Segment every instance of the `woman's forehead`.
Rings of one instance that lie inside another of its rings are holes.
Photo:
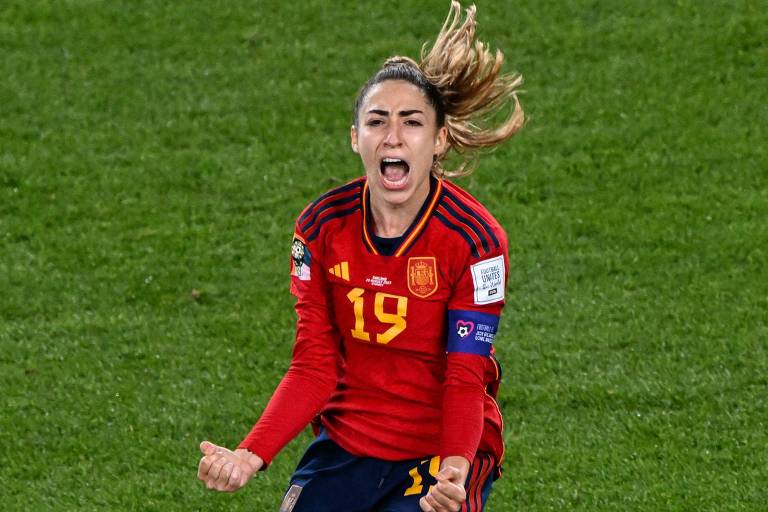
[[[419,110],[425,113],[428,111],[435,111],[429,103],[424,93],[416,86],[404,80],[386,80],[373,86],[368,93],[362,105],[363,112],[367,112],[371,110]]]

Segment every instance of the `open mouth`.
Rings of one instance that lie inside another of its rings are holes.
[[[396,158],[383,158],[380,163],[380,172],[384,186],[389,189],[398,189],[404,187],[407,182],[410,168],[408,163],[404,160]]]

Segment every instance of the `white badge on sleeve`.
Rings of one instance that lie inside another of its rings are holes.
[[[504,299],[504,280],[505,272],[504,259],[502,255],[479,262],[470,266],[474,285],[474,303],[479,305],[484,304],[488,304],[500,301]]]

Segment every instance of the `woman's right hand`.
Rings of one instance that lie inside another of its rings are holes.
[[[230,450],[204,440],[200,445],[200,449],[203,454],[198,467],[198,478],[205,483],[208,489],[227,492],[233,492],[246,485],[251,478],[265,463],[261,458],[245,449]]]

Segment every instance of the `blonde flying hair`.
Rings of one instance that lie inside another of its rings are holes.
[[[369,90],[375,85],[386,80],[405,80],[420,88],[436,111],[438,126],[446,126],[448,147],[444,153],[436,156],[432,171],[435,175],[450,177],[468,175],[474,171],[479,150],[495,147],[511,137],[524,125],[524,112],[517,98],[522,76],[516,73],[502,74],[503,54],[498,49],[493,54],[483,41],[475,41],[476,9],[474,5],[466,9],[466,18],[462,21],[460,2],[452,0],[450,10],[439,34],[430,49],[426,43],[422,48],[419,64],[407,57],[397,56],[387,59],[380,70],[361,89],[355,105],[354,124],[358,123],[358,112]],[[459,163],[454,170],[446,170],[442,164],[452,149],[459,157]]]

